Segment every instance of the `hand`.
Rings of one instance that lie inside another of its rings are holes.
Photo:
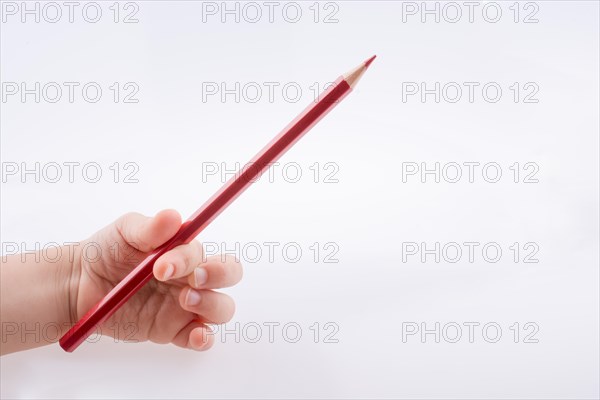
[[[198,350],[205,350],[211,347],[214,340],[208,325],[228,322],[234,314],[235,306],[233,299],[227,295],[211,290],[235,285],[242,277],[242,266],[231,256],[204,257],[202,245],[195,240],[187,244],[179,246],[164,254],[155,262],[153,272],[154,278],[133,296],[106,321],[99,327],[101,333],[123,340],[143,341],[148,340],[157,343],[172,343],[178,346]],[[164,210],[152,218],[135,213],[126,214],[95,234],[77,248],[69,279],[69,315],[73,324],[100,300],[152,251],[170,239],[178,230],[182,222],[179,214],[172,210]]]

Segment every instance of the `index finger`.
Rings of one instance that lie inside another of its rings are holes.
[[[215,289],[233,286],[239,282],[243,275],[242,267],[239,261],[232,255],[215,255],[207,258],[205,262],[198,266],[188,277],[188,282],[191,287],[198,289]]]

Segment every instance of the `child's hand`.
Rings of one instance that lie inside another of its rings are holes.
[[[210,290],[235,285],[242,277],[242,266],[232,257],[223,258],[219,256],[205,258],[201,243],[194,241],[188,244],[177,247],[161,256],[154,264],[154,279],[128,300],[119,310],[100,327],[101,333],[123,340],[143,341],[148,340],[158,343],[172,343],[178,346],[199,350],[206,350],[212,346],[213,338],[207,325],[225,323],[232,318],[235,308],[233,299],[225,294]],[[70,296],[69,307],[71,322],[75,322],[100,300],[153,250],[169,240],[181,226],[181,217],[175,210],[164,210],[152,218],[133,213],[127,214],[95,234],[80,246],[76,252],[70,276],[69,289]]]

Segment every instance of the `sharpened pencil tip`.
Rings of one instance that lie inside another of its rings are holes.
[[[376,55],[373,55],[372,57],[365,61],[364,65],[366,66],[364,67],[369,67],[369,65],[373,62],[376,57]]]
[[[343,77],[351,88],[354,88],[361,77],[376,57],[375,55],[362,63],[357,67],[347,73],[343,75]]]

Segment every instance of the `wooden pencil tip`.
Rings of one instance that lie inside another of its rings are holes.
[[[375,55],[374,55],[354,69],[343,75],[344,78],[351,88],[354,88],[366,70],[376,57]]]
[[[365,61],[364,65],[366,66],[364,67],[369,67],[369,65],[373,62],[376,57],[376,55],[373,55],[372,57]]]

